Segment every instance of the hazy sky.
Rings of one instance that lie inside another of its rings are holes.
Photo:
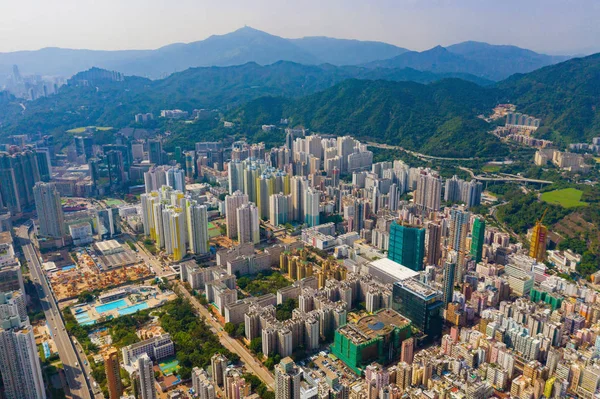
[[[322,36],[383,41],[416,50],[423,50],[439,44],[447,45],[467,40],[485,41],[495,44],[512,44],[547,53],[588,53],[600,50],[600,0],[309,0],[44,0],[0,0],[0,52],[37,49],[50,46],[73,48],[106,49],[144,49],[155,48],[174,42],[189,42],[203,39],[213,34],[224,34],[246,25],[283,37]]]

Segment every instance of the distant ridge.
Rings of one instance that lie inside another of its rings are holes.
[[[330,64],[339,66],[346,65],[365,65],[371,67],[398,68],[408,68],[437,73],[466,73],[493,80],[501,80],[515,73],[524,73],[568,58],[549,56],[513,46],[498,46],[476,42],[464,42],[445,48],[438,46],[423,52],[408,51],[404,48],[381,42],[340,39],[319,36],[290,39],[280,37],[249,27],[244,27],[233,32],[222,35],[214,35],[202,40],[189,43],[175,43],[153,50],[133,50],[113,51],[79,50],[50,47],[35,51],[22,51],[0,54],[0,81],[11,73],[13,65],[18,65],[22,73],[69,77],[77,72],[95,67],[117,71],[127,75],[134,75],[156,79],[193,67],[241,65],[251,61],[264,66],[281,60],[309,65]]]

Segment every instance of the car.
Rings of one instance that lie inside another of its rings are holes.
[[[86,365],[88,365],[87,361],[84,361],[84,365],[88,366]]]
[[[79,365],[77,361],[75,364],[75,367],[78,367]]]

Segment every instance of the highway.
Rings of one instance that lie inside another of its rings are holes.
[[[555,182],[546,180],[532,179],[514,175],[505,174],[505,177],[489,177],[482,175],[475,175],[471,169],[464,167],[458,165],[458,168],[467,172],[471,175],[472,178],[481,181],[496,181],[519,182],[531,183],[544,184],[551,184]]]
[[[241,359],[249,370],[257,376],[272,390],[275,388],[273,376],[264,365],[255,359],[252,353],[243,345],[237,340],[232,338],[225,332],[221,330],[222,326],[218,322],[213,319],[211,314],[205,307],[201,305],[197,299],[190,294],[180,282],[176,282],[176,291],[187,298],[200,315],[204,317],[214,333],[218,336],[222,345],[230,351],[239,355]]]
[[[63,319],[52,292],[43,272],[38,255],[33,247],[29,238],[29,229],[25,226],[18,228],[18,235],[21,240],[23,252],[29,266],[30,271],[38,292],[39,299],[54,341],[58,350],[59,355],[64,367],[64,371],[69,388],[67,394],[74,398],[94,399],[103,397],[99,389],[97,389],[98,395],[91,390],[92,385],[87,378],[89,378],[82,370],[82,360],[86,360],[84,355],[80,358],[71,341],[70,337],[66,331]]]

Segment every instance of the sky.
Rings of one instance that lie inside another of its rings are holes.
[[[211,35],[228,33],[246,25],[283,37],[324,36],[352,39],[381,41],[420,51],[439,45],[448,45],[468,40],[483,41],[494,44],[511,44],[550,54],[587,54],[600,51],[600,0],[319,0],[22,0],[0,0],[0,52],[37,49],[45,47],[79,48],[112,50],[123,49],[153,49],[172,43],[202,40]]]

